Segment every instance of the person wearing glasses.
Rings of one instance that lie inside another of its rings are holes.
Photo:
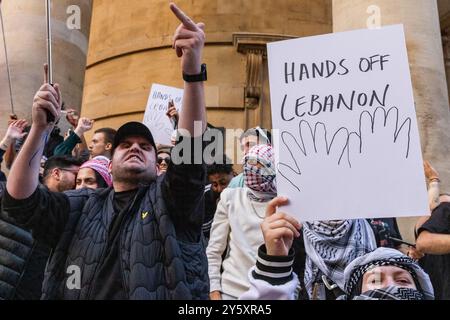
[[[158,176],[161,175],[167,171],[169,164],[171,161],[171,149],[173,149],[169,146],[164,145],[160,145],[158,146],[157,157],[157,164]]]
[[[75,189],[76,183],[76,179],[79,168],[81,164],[80,160],[74,158],[70,156],[64,155],[66,156],[54,156],[49,158],[46,162],[44,166],[44,170],[42,179],[42,183],[52,192],[61,192],[69,190]]]
[[[51,250],[44,244],[34,239],[27,225],[20,225],[12,220],[2,209],[0,205],[0,248],[3,248],[2,253],[2,258],[0,262],[0,299],[15,300],[36,300],[40,298],[41,294],[45,267]],[[44,177],[42,180],[43,184],[38,187],[44,188],[54,192],[61,192],[71,190],[75,188],[75,181],[79,167],[81,163],[78,159],[73,158],[69,156],[53,156],[48,159],[44,166]],[[6,188],[5,183],[0,183],[0,200],[2,199]]]

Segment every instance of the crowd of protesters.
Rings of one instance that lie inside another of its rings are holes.
[[[48,121],[48,112],[59,120],[62,104],[61,87],[44,83],[35,95],[32,108],[32,124],[11,115],[6,133],[0,142],[0,161],[9,172],[8,177],[0,170],[0,299],[318,299],[325,300],[382,299],[411,300],[450,299],[450,195],[439,193],[439,173],[426,161],[424,165],[428,186],[431,215],[420,218],[415,228],[416,244],[407,244],[403,241],[395,218],[382,218],[302,222],[283,212],[282,208],[290,199],[277,197],[275,160],[270,131],[259,127],[248,129],[239,139],[243,155],[242,173],[238,174],[226,156],[215,162],[197,164],[194,160],[195,150],[190,150],[190,161],[180,164],[172,161],[173,149],[180,140],[198,140],[205,147],[202,135],[207,129],[201,61],[205,37],[203,23],[195,23],[172,3],[171,9],[180,22],[173,39],[173,46],[180,61],[185,83],[182,111],[179,115],[171,101],[167,113],[174,127],[173,146],[157,145],[150,130],[140,122],[128,122],[117,128],[101,128],[94,131],[88,144],[83,135],[93,129],[94,121],[80,116],[72,108],[65,113],[72,127],[63,139],[56,124]],[[201,122],[202,132],[196,132],[194,121]]]

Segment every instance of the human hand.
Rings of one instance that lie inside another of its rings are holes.
[[[24,137],[27,133],[23,132],[28,123],[25,119],[19,119],[21,120],[16,120],[11,123],[8,127],[6,134],[7,139],[12,140],[20,139]]]
[[[44,64],[44,83],[36,93],[34,97],[32,111],[32,122],[34,127],[44,130],[52,131],[53,127],[59,118],[61,109],[61,104],[62,102],[60,89],[58,84],[50,85],[47,80],[48,74],[48,66]],[[53,120],[53,121],[48,122],[48,114]]]
[[[81,117],[78,122],[78,124],[74,132],[81,138],[82,135],[86,132],[92,129],[94,122],[94,120],[91,120],[85,117]]]
[[[78,124],[79,119],[79,115],[77,111],[75,109],[71,108],[69,109],[67,109],[67,111],[66,118],[69,123],[74,127],[72,128],[76,128]]]
[[[168,109],[166,113],[166,115],[170,118],[175,117],[175,118],[178,122],[179,116],[178,112],[173,102],[173,100],[170,100],[168,105]]]
[[[294,237],[298,237],[300,234],[298,230],[300,230],[302,226],[296,219],[282,212],[276,212],[277,207],[287,203],[288,199],[284,197],[276,197],[268,203],[266,210],[266,215],[264,220],[261,224],[261,230],[262,230],[268,255],[277,256],[287,256],[292,245]]]
[[[439,181],[439,174],[431,165],[429,161],[425,160],[424,163],[424,169],[426,178],[430,181],[436,180],[434,181]]]
[[[170,3],[170,8],[181,23],[177,28],[173,37],[173,44],[172,46],[176,51],[177,56],[182,58],[181,64],[183,72],[190,75],[200,74],[201,68],[202,53],[205,41],[204,23],[195,23],[182,11],[173,3]]]
[[[222,300],[222,297],[220,291],[214,291],[210,292],[210,300]]]
[[[425,256],[426,255],[414,247],[410,246],[412,247],[409,247],[407,254],[409,257],[415,260],[418,260]]]

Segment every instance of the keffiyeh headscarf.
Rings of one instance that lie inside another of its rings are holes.
[[[345,288],[344,273],[346,266],[356,258],[374,250],[376,247],[376,241],[372,230],[366,219],[358,219],[356,220],[339,220],[307,222],[303,223],[303,230],[305,249],[307,254],[305,268],[304,280],[306,289],[310,298],[313,298],[313,290],[316,283],[319,284],[315,299],[326,300],[326,289],[321,278],[324,276],[342,290]]]
[[[434,300],[434,291],[429,277],[417,263],[397,250],[389,248],[379,248],[371,252],[358,258],[349,264],[345,270],[345,295],[339,299],[368,300],[376,299],[381,300]],[[372,290],[361,293],[363,275],[368,271],[379,266],[395,266],[407,270],[411,275],[414,280],[417,290],[409,288],[394,286],[389,286],[384,288]]]
[[[97,156],[92,159],[83,163],[80,167],[80,169],[85,168],[89,168],[97,172],[104,180],[109,187],[113,186],[112,185],[112,176],[110,172],[109,171],[109,166],[110,160],[107,158],[103,156]]]
[[[275,170],[274,163],[274,154],[272,146],[267,144],[262,144],[253,146],[243,160],[244,166],[244,183],[249,189],[249,194],[250,199],[261,202],[269,200],[276,196]],[[260,167],[257,166],[259,162]]]

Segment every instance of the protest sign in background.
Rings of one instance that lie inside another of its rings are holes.
[[[282,209],[303,221],[426,215],[429,211],[419,138],[403,26],[396,25],[379,29],[354,31],[282,41],[268,44],[269,73],[272,115],[275,140],[278,194],[289,196],[290,205]]]
[[[170,137],[174,129],[170,120],[166,115],[169,102],[172,99],[179,114],[182,107],[183,89],[157,84],[153,84],[150,93],[145,112],[143,122],[151,131],[156,143],[167,145],[171,145]]]

